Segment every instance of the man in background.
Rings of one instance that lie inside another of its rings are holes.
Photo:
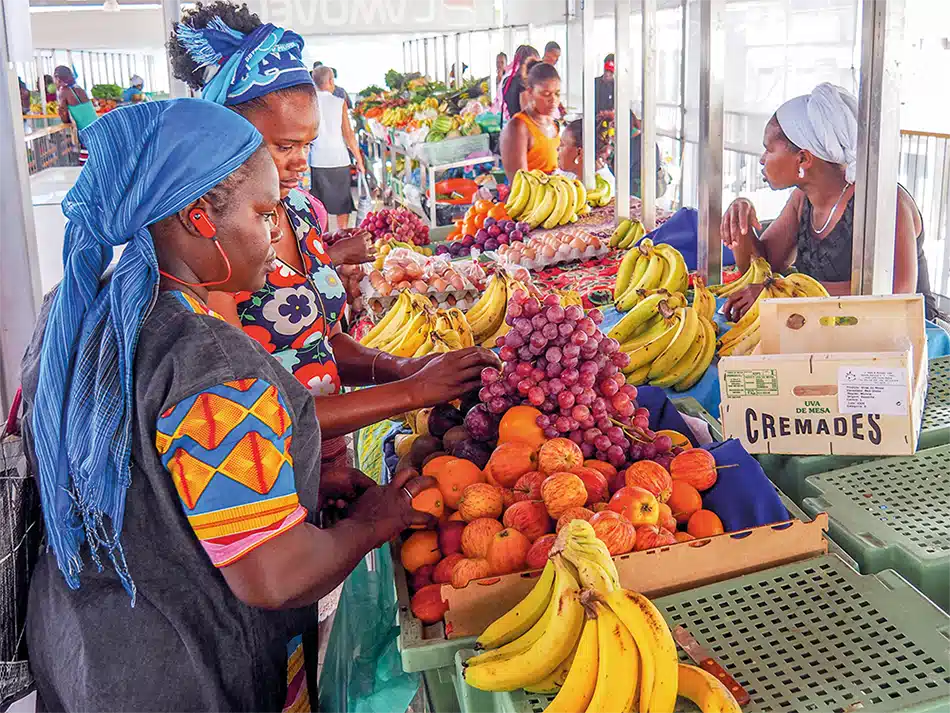
[[[342,99],[345,103],[348,109],[352,109],[352,103],[348,93],[343,88],[336,84],[336,79],[338,75],[336,68],[331,68],[332,71],[334,88],[332,94],[338,98]]]
[[[556,41],[550,41],[545,45],[543,57],[541,61],[552,66],[556,66],[559,60],[561,53],[561,47]]]
[[[604,69],[603,74],[595,79],[595,108],[598,113],[605,111],[614,111],[614,81],[615,73],[614,54],[610,53],[604,59]]]
[[[145,100],[144,89],[144,79],[138,75],[133,75],[130,79],[130,86],[123,90],[122,99],[123,103],[127,104],[132,103],[137,103]]]
[[[344,100],[336,95],[332,67],[320,66],[312,72],[317,91],[317,97],[320,122],[318,135],[311,147],[309,161],[311,168],[311,191],[324,205],[328,213],[336,215],[337,230],[349,227],[349,215],[354,209],[350,177],[351,154],[355,157],[357,168],[361,173],[365,172],[363,160],[351,123],[348,109]]]

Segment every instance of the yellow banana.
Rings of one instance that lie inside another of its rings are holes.
[[[539,579],[529,594],[513,608],[489,625],[478,638],[476,643],[483,648],[492,649],[499,647],[523,635],[541,618],[551,598],[555,575],[555,565],[549,560],[546,564]]]
[[[553,184],[549,182],[545,182],[542,186],[543,193],[539,197],[537,204],[530,214],[521,217],[532,229],[536,228],[549,218],[556,205],[558,198],[558,192]]]
[[[425,341],[428,338],[431,331],[431,320],[428,314],[423,313],[417,316],[417,319],[407,325],[405,335],[395,349],[391,352],[394,356],[401,357],[411,357],[415,352]]]
[[[671,325],[661,335],[632,351],[628,352],[630,360],[627,366],[622,368],[623,373],[629,375],[644,366],[650,365],[652,371],[652,364],[656,358],[666,350],[681,326],[683,315],[678,312],[671,318]]]
[[[550,185],[555,193],[556,199],[553,207],[548,215],[542,223],[542,227],[546,229],[552,229],[560,224],[562,217],[568,206],[569,201],[573,208],[573,201],[567,192],[563,182],[559,180],[552,180]]]
[[[490,336],[497,335],[498,331],[504,323],[508,296],[508,291],[505,276],[496,274],[486,291],[479,300],[469,311],[465,316],[471,328],[474,343],[481,343]]]
[[[514,177],[510,193],[505,205],[505,209],[508,215],[513,219],[520,215],[527,203],[531,193],[530,186],[525,179],[525,173],[519,170]]]
[[[587,618],[584,624],[580,638],[574,653],[573,661],[569,671],[555,698],[548,705],[544,713],[578,713],[587,709],[596,687],[599,665],[598,628],[597,619]]]
[[[792,273],[783,278],[788,282],[799,287],[806,292],[807,296],[814,297],[826,297],[830,295],[821,283],[810,276],[802,273]]]
[[[757,346],[760,337],[759,332],[759,323],[755,322],[748,330],[746,330],[742,337],[733,343],[720,348],[719,353],[719,357],[730,356],[741,356],[749,353]]]
[[[613,711],[624,712],[632,710],[635,703],[640,676],[639,656],[636,644],[628,629],[611,609],[605,603],[597,601],[593,605],[597,617],[598,639],[598,667],[597,678],[593,694],[586,710],[590,713],[600,713],[604,711]]]
[[[494,691],[511,691],[539,681],[548,675],[567,657],[578,641],[584,621],[584,608],[581,603],[577,582],[561,563],[555,560],[556,574],[555,589],[542,621],[545,625],[542,634],[528,649],[508,657],[478,664],[466,666],[464,676],[466,683],[481,690]]]
[[[378,343],[386,335],[395,328],[399,326],[406,319],[409,303],[409,299],[406,292],[401,292],[398,297],[384,317],[362,338],[361,343],[366,346],[372,346]]]
[[[712,322],[704,317],[701,317],[702,327],[706,334],[706,338],[702,352],[698,361],[690,372],[679,382],[672,387],[677,391],[684,391],[693,387],[702,377],[710,365],[714,357],[716,349],[716,334],[714,326]]]
[[[700,322],[695,339],[680,360],[662,376],[650,380],[650,385],[665,388],[670,388],[677,384],[690,374],[700,361],[705,352],[707,341],[707,334],[704,324],[705,318],[697,314],[697,318]]]
[[[682,317],[680,327],[668,346],[653,362],[649,374],[651,379],[659,378],[668,372],[676,363],[680,361],[693,343],[700,327],[697,314],[694,309],[688,308],[680,308]]]
[[[648,376],[650,367],[649,363],[635,370],[626,375],[626,383],[631,385],[638,386],[645,384],[648,380]]]
[[[678,668],[678,693],[698,706],[703,713],[742,713],[740,707],[732,694],[724,684],[715,677],[702,669],[695,666],[679,663]]]
[[[511,329],[504,317],[504,311],[502,311],[502,319],[499,326],[496,330],[482,341],[480,345],[488,349],[494,348],[497,344],[498,338],[507,334]]]
[[[608,336],[622,343],[630,339],[638,328],[658,313],[660,303],[664,301],[668,295],[658,292],[652,295],[643,298],[609,331]]]
[[[657,314],[646,323],[647,328],[637,332],[634,336],[621,344],[621,351],[629,353],[635,350],[659,336],[667,330],[672,324],[664,319],[662,315]]]
[[[613,248],[618,247],[620,243],[624,238],[631,225],[631,221],[628,219],[622,219],[613,232],[609,240],[609,247]]]
[[[577,190],[572,180],[564,178],[562,182],[564,189],[568,195],[568,204],[565,209],[564,213],[561,218],[560,225],[564,225],[570,222],[576,221],[576,218]]]
[[[661,255],[654,250],[651,251],[650,261],[646,270],[640,281],[636,284],[635,289],[655,289],[660,287],[660,279],[662,275],[664,261]]]
[[[644,226],[639,221],[635,220],[631,225],[618,246],[624,249],[635,247],[640,240],[645,234]]]
[[[584,215],[590,210],[587,202],[587,190],[583,183],[577,179],[573,179],[573,183],[576,191],[575,214],[580,215]]]
[[[620,589],[606,596],[607,603],[631,632],[641,653],[641,667],[643,682],[641,687],[639,711],[645,713],[656,711],[674,711],[678,686],[677,664],[678,660],[676,646],[668,626],[657,608],[648,598],[636,592]],[[651,681],[648,688],[646,678],[646,664],[643,659],[644,647],[650,650]],[[645,690],[651,691],[647,701],[643,700]]]
[[[716,303],[715,298],[709,289],[707,288],[703,279],[699,274],[694,277],[694,290],[693,307],[698,310],[699,314],[709,320],[713,320],[716,310]]]
[[[661,244],[655,248],[667,262],[668,269],[668,273],[663,281],[661,281],[660,287],[666,289],[671,292],[680,291],[685,291],[688,284],[688,269],[682,254],[672,246]]]
[[[527,693],[549,695],[556,695],[564,684],[573,664],[577,649],[576,645],[574,650],[547,676],[539,681],[523,687]]]

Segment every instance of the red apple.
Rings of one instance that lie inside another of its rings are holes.
[[[560,472],[568,472],[572,469],[583,464],[583,453],[577,444],[566,438],[555,438],[545,442],[538,451],[537,459],[538,469],[544,474],[549,475]]]
[[[547,562],[549,553],[556,540],[556,535],[552,534],[546,534],[534,541],[525,558],[525,565],[527,569],[540,569],[544,567]]]
[[[461,544],[462,533],[466,526],[467,522],[457,521],[448,521],[439,525],[438,530],[438,541],[439,549],[445,557],[462,551]]]
[[[583,481],[587,494],[587,500],[585,505],[589,507],[595,503],[605,500],[609,497],[609,491],[607,479],[602,473],[594,469],[581,466],[573,469],[571,472],[578,476]]]
[[[537,501],[523,501],[515,503],[504,512],[503,519],[504,527],[517,530],[527,537],[532,542],[553,530],[553,523],[543,502]]]
[[[622,513],[634,526],[649,525],[656,525],[659,517],[658,501],[652,493],[642,488],[629,486],[625,489],[632,491],[632,496]]]
[[[636,528],[636,539],[634,549],[637,551],[647,550],[657,547],[675,544],[677,541],[674,535],[666,529],[660,528],[655,525],[641,525]]]

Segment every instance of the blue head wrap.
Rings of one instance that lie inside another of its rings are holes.
[[[64,249],[64,275],[50,310],[42,346],[39,379],[32,422],[42,504],[48,540],[69,586],[77,589],[82,565],[80,547],[87,540],[95,564],[102,569],[97,549],[105,547],[134,605],[135,589],[120,544],[126,492],[130,482],[133,365],[140,327],[158,291],[158,265],[148,226],[178,212],[238,169],[263,142],[260,133],[240,115],[205,101],[182,99],[138,104],[110,112],[81,133],[90,158],[62,205],[67,222]],[[126,246],[110,280],[102,287],[100,281],[118,245]]]
[[[182,22],[177,25],[176,37],[200,68],[205,68],[205,81],[202,98],[228,106],[233,106],[285,88],[302,84],[312,84],[312,79],[302,60],[303,40],[298,34],[270,24],[263,24],[246,35],[230,27],[216,16],[205,28],[197,29]]]

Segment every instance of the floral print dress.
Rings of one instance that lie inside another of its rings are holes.
[[[257,341],[305,386],[315,396],[335,395],[341,391],[341,383],[330,340],[340,329],[340,321],[346,302],[346,294],[343,284],[334,268],[323,240],[323,230],[307,196],[301,190],[293,190],[283,202],[299,248],[304,269],[302,273],[280,260],[278,268],[269,274],[264,287],[255,293],[241,292],[235,294],[237,311],[245,333]]]

